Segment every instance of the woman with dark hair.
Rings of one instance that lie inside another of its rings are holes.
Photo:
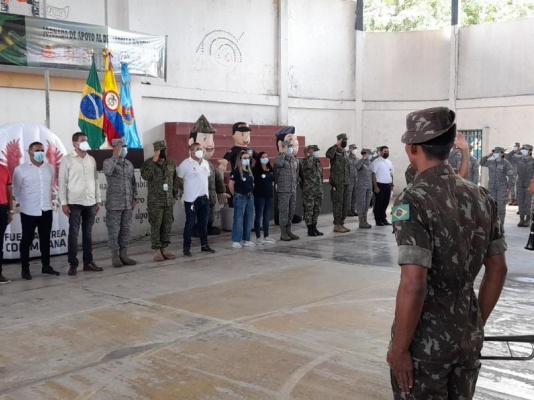
[[[229,187],[230,193],[234,196],[233,201],[233,210],[234,208],[233,219],[232,235],[233,248],[237,248],[255,246],[255,242],[251,242],[250,238],[252,227],[254,211],[254,201],[253,192],[254,180],[251,168],[251,156],[245,151],[241,151],[238,156],[235,169],[230,173]]]
[[[273,188],[274,176],[273,169],[270,163],[267,152],[260,152],[253,169],[254,181],[254,201],[255,211],[254,228],[257,240],[257,244],[275,243],[277,241],[269,237],[269,222],[273,206]],[[264,237],[262,239],[260,227],[262,225]]]

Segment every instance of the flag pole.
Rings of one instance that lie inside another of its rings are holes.
[[[49,69],[45,69],[44,75],[45,83],[45,124],[48,129],[50,129],[50,73]],[[47,17],[46,12],[47,8],[46,0],[43,0],[42,4],[43,6],[43,18],[46,19]]]

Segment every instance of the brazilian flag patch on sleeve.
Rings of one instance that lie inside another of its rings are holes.
[[[393,207],[393,208],[391,212],[392,216],[392,222],[405,221],[409,220],[410,218],[410,208],[408,204],[403,204]]]

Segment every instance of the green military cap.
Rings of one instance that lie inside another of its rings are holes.
[[[361,153],[364,154],[362,153],[372,154],[373,152],[373,150],[365,148],[363,149],[362,149]]]
[[[319,151],[320,150],[317,145],[309,145],[305,148],[308,150],[310,150],[311,149],[315,151]]]
[[[415,111],[408,114],[406,120],[406,125],[407,129],[402,137],[401,142],[407,144],[412,144],[443,145],[452,143],[456,137],[455,126],[455,112],[446,107],[436,107]],[[441,138],[438,140],[434,139]],[[448,135],[443,134],[448,133]]]
[[[346,133],[339,133],[341,134],[337,135],[337,140],[341,140],[343,139],[347,140],[348,138]]]
[[[504,153],[505,151],[506,150],[502,147],[495,147],[493,150],[493,152],[498,153]]]
[[[159,140],[161,141],[157,141],[153,142],[154,151],[166,149],[167,147],[164,140]]]
[[[528,144],[525,144],[521,147],[524,149],[531,151],[533,150],[533,146]]]
[[[216,131],[211,125],[207,119],[204,115],[203,116],[202,114],[196,122],[192,130],[192,132],[203,133],[212,133],[212,134],[216,133]]]
[[[113,139],[112,142],[112,147],[114,148],[121,147],[125,147],[126,145],[125,140],[123,139]]]
[[[349,149],[357,149],[358,147],[354,144],[350,144],[349,147]]]

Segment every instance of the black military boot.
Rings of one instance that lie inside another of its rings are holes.
[[[317,236],[317,234],[313,228],[313,225],[307,225],[308,231],[308,236],[312,236],[313,237]]]
[[[314,225],[313,223],[313,229],[315,232],[317,236],[323,236],[324,234],[322,232],[318,231],[316,222]]]

